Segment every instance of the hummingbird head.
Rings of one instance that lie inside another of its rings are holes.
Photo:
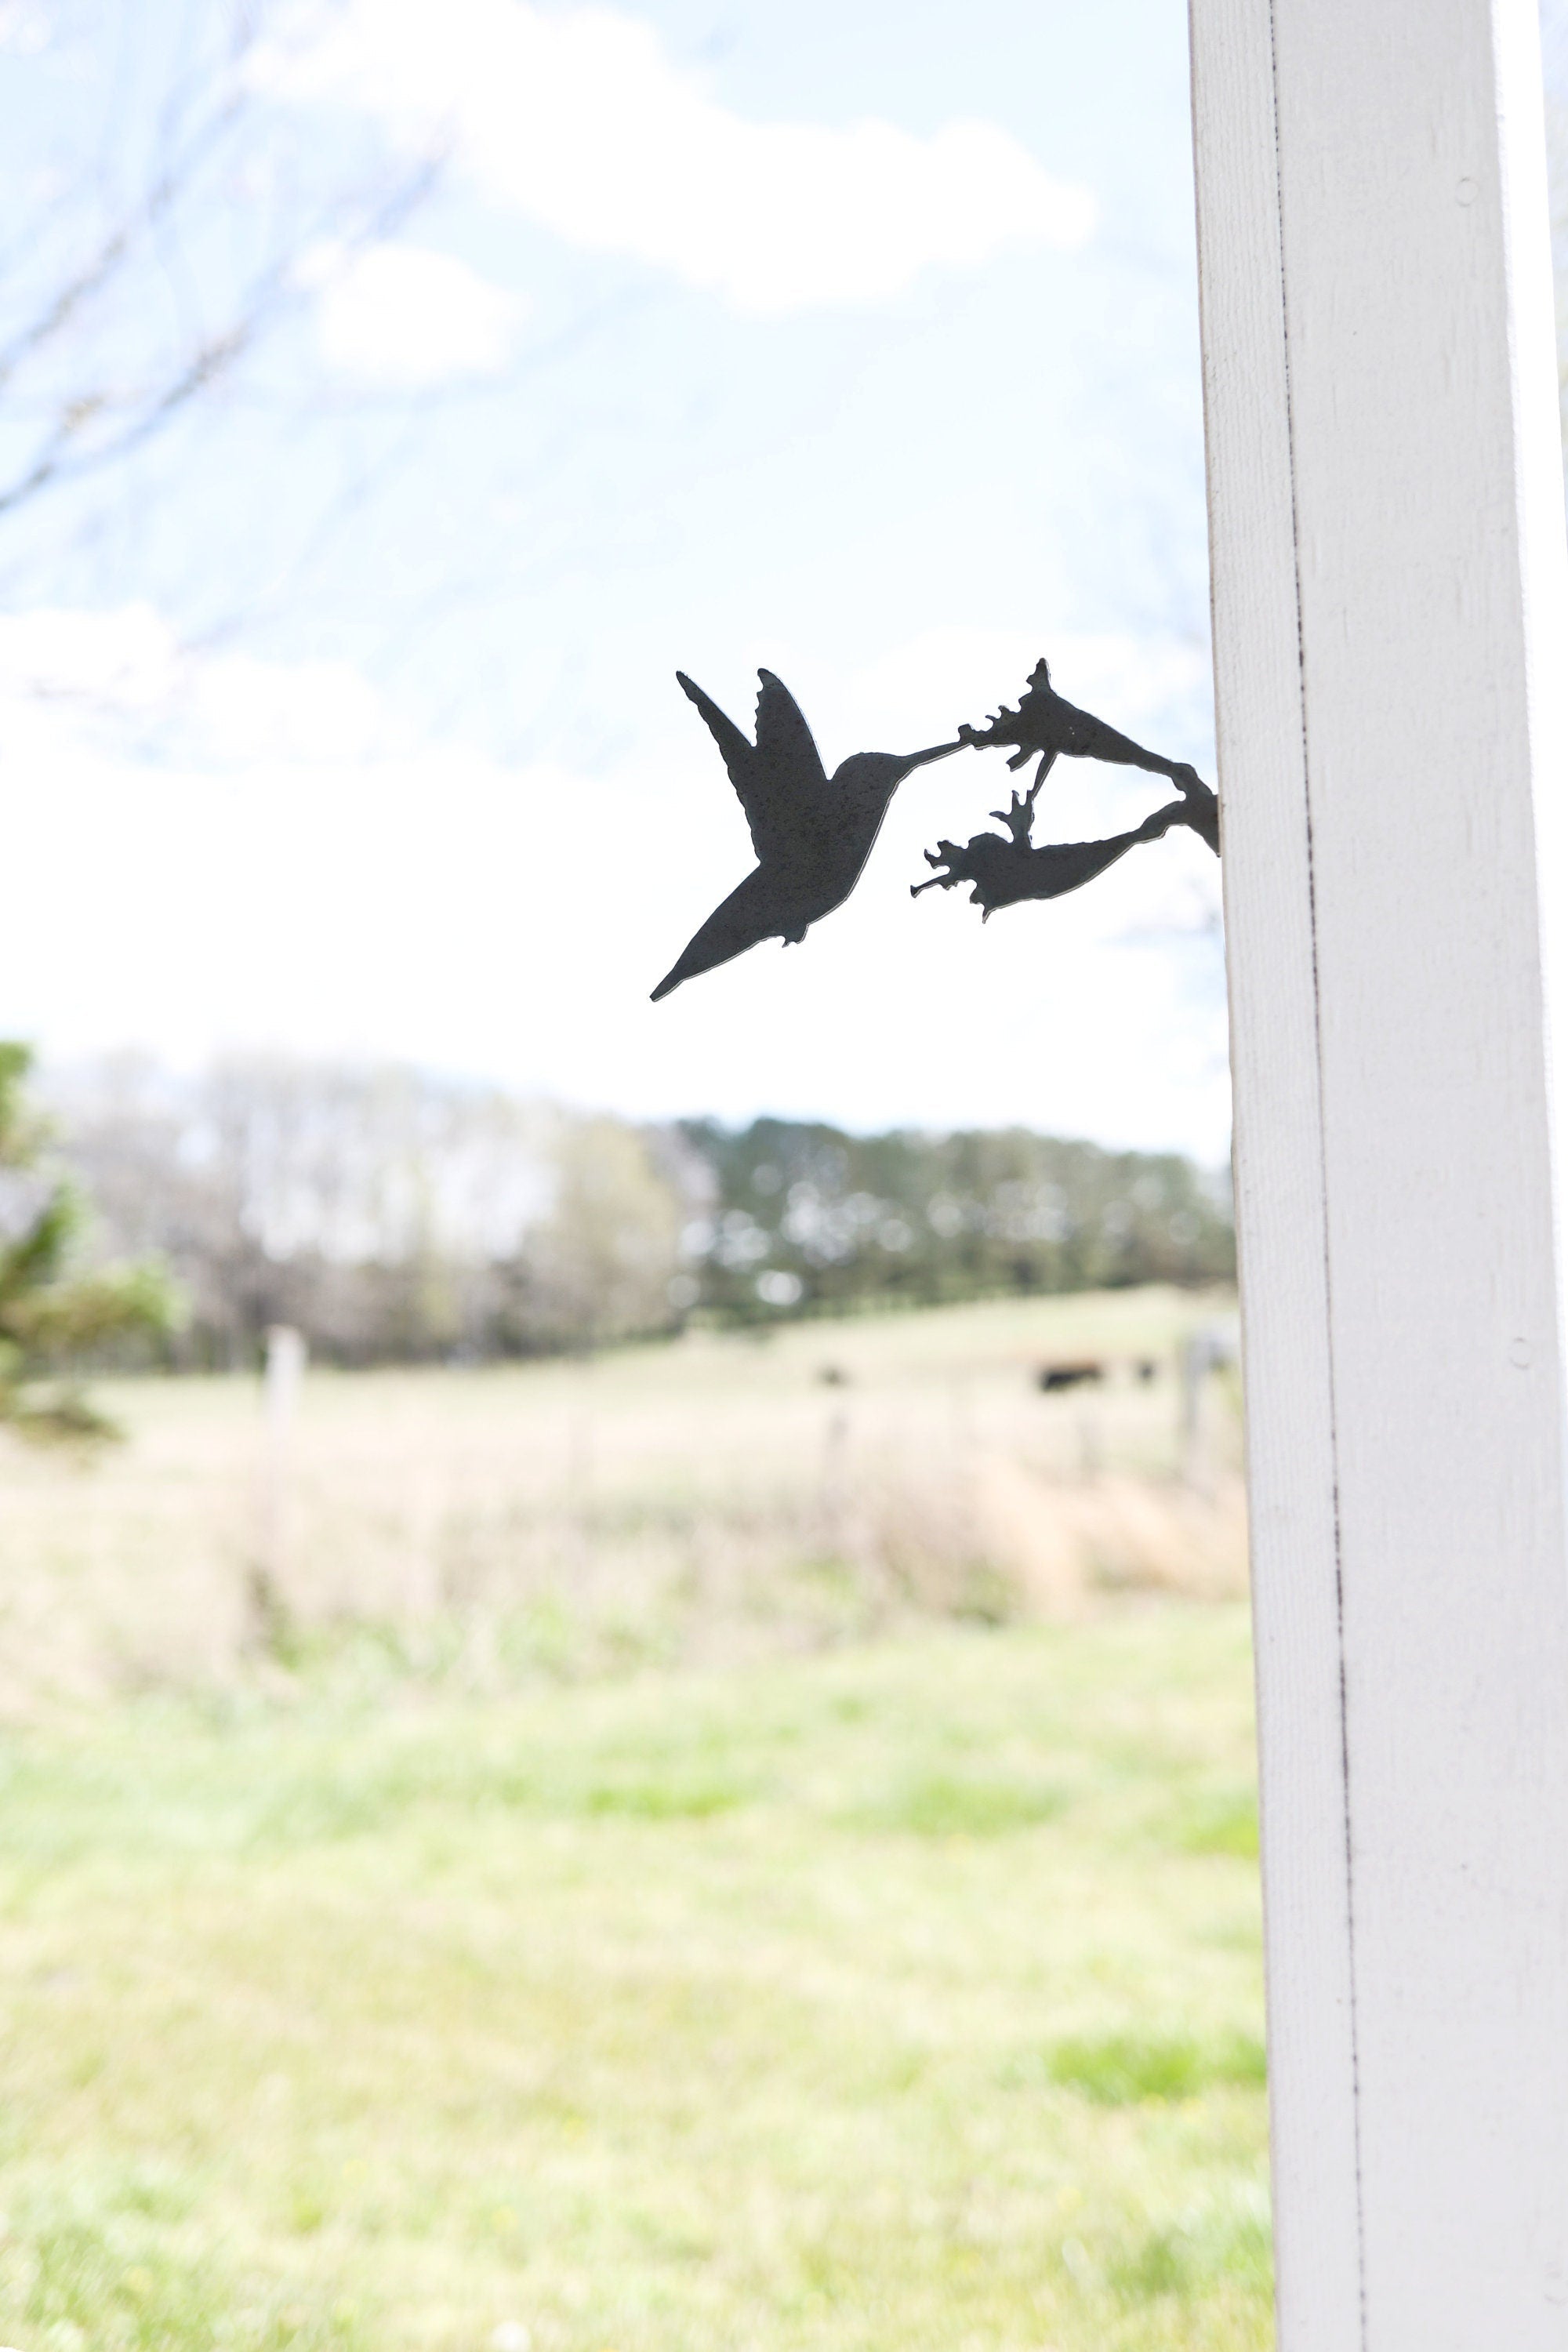
[[[833,779],[846,795],[867,806],[884,809],[898,787],[914,769],[946,757],[963,747],[958,740],[906,755],[869,752],[855,755],[842,763]]]

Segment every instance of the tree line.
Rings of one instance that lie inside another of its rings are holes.
[[[1121,1153],[1017,1130],[857,1137],[824,1124],[763,1118],[741,1129],[703,1118],[653,1125],[584,1114],[405,1068],[354,1067],[247,1055],[183,1076],[127,1056],[55,1075],[45,1089],[60,1177],[93,1206],[91,1253],[100,1264],[165,1266],[183,1307],[141,1344],[166,1361],[193,1368],[249,1365],[271,1324],[297,1326],[318,1358],[343,1364],[489,1359],[585,1349],[676,1332],[692,1322],[756,1326],[798,1316],[1159,1281],[1204,1285],[1233,1274],[1234,1244],[1227,1184],[1176,1155]]]
[[[1009,1294],[1056,1293],[1152,1282],[1199,1285],[1234,1277],[1236,1250],[1227,1177],[1217,1180],[1179,1155],[1121,1152],[1015,1129],[932,1135],[907,1130],[858,1138],[823,1124],[762,1118],[739,1130],[708,1120],[681,1121],[678,1132],[707,1190],[707,1206],[688,1231],[694,1303],[728,1321],[752,1321],[780,1311],[851,1311],[875,1305],[931,1305]]]

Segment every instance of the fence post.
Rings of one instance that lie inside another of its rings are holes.
[[[1568,947],[1562,672],[1568,667],[1568,615],[1537,32],[1532,0],[1190,0],[1260,1734],[1280,2352],[1563,2352],[1568,2344],[1568,1593],[1558,1190],[1563,1161],[1551,1054],[1568,1035],[1568,1003],[1553,958]]]
[[[267,1330],[263,1393],[264,1436],[262,1572],[275,1599],[284,1568],[288,1544],[289,1481],[292,1431],[300,1385],[307,1360],[307,1344],[301,1333],[289,1326],[272,1326]]]

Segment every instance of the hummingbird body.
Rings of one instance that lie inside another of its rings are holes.
[[[958,750],[956,741],[904,756],[868,752],[851,756],[828,779],[805,720],[787,688],[766,669],[761,670],[754,745],[700,688],[679,672],[677,679],[709,725],[746,815],[758,861],[756,867],[713,911],[651,994],[657,1002],[686,980],[731,959],[769,937],[798,944],[810,926],[843,904],[860,877],[896,788],[912,770]]]

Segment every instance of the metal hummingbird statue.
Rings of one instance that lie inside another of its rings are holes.
[[[754,745],[700,687],[678,671],[678,682],[709,725],[745,814],[759,864],[701,926],[651,996],[657,1002],[681,983],[773,936],[798,945],[809,926],[842,905],[859,878],[895,790],[915,768],[951,755],[963,747],[957,740],[904,756],[870,752],[853,755],[828,778],[806,722],[790,692],[772,672],[761,669]]]
[[[1159,839],[1174,825],[1185,825],[1219,855],[1218,800],[1192,766],[1152,753],[1056,693],[1042,658],[1016,711],[1004,704],[983,730],[961,725],[955,740],[906,755],[868,752],[852,755],[828,778],[805,720],[786,688],[770,671],[761,669],[754,743],[682,672],[677,680],[707,721],[746,816],[758,864],[702,925],[652,994],[656,1002],[684,982],[774,936],[792,945],[849,896],[865,866],[894,792],[913,770],[969,748],[1015,746],[1010,770],[1039,760],[1028,793],[1012,793],[1009,810],[992,812],[1008,833],[977,835],[962,847],[944,840],[926,858],[936,872],[910,893],[968,882],[984,916],[1026,898],[1053,898],[1085,885],[1142,843]],[[1062,754],[1134,767],[1169,778],[1181,794],[1129,832],[1092,842],[1033,844],[1034,805],[1054,762]]]

